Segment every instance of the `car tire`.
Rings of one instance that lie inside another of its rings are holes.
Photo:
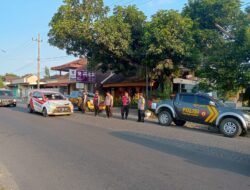
[[[227,137],[231,137],[231,138],[239,136],[242,132],[242,128],[240,124],[236,119],[232,118],[228,118],[223,120],[222,121],[219,127],[220,127],[220,131],[223,135]]]
[[[81,105],[79,108],[78,106],[78,111],[82,111]]]
[[[180,120],[174,120],[175,125],[178,126],[184,126],[186,123],[186,121]]]
[[[160,125],[167,126],[168,126],[172,123],[173,119],[171,113],[170,115],[169,111],[163,110],[165,111],[161,111],[158,115],[158,118]]]
[[[34,112],[30,105],[28,105],[28,111],[29,113],[33,113]]]
[[[48,117],[47,109],[45,108],[43,108],[42,114],[44,117]]]

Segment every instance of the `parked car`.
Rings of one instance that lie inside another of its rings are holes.
[[[160,124],[168,126],[173,122],[177,125],[181,126],[185,125],[186,121],[203,124],[209,125],[215,127],[219,129],[221,133],[228,137],[234,137],[240,135],[246,134],[248,129],[250,128],[250,116],[245,111],[234,109],[236,108],[227,107],[219,101],[207,95],[203,94],[181,93],[175,96],[172,100],[164,100],[157,103],[152,103],[151,107],[154,111],[158,118]]]
[[[16,99],[14,98],[13,94],[10,90],[4,89],[0,89],[0,106],[11,106],[16,107]]]
[[[77,107],[79,111],[82,111],[83,105],[83,92],[81,91],[72,91],[68,99],[69,99],[74,106]],[[94,93],[89,93],[87,94],[88,98],[87,105],[88,111],[94,111],[94,108],[93,99],[95,95]],[[99,108],[100,112],[104,110],[105,110],[105,108],[104,101],[102,101],[99,106]]]
[[[46,117],[50,115],[71,115],[73,112],[73,104],[65,97],[60,93],[58,92],[47,91],[39,90],[35,90],[31,92],[30,93],[28,99],[27,107],[29,112],[31,113],[35,112],[42,113],[44,117]]]

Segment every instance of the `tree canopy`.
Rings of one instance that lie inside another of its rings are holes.
[[[250,7],[242,11],[240,0],[189,0],[181,13],[173,10],[161,10],[157,12],[149,19],[135,5],[123,6],[117,6],[110,12],[108,7],[104,5],[103,0],[84,1],[74,0],[64,0],[50,22],[49,43],[61,49],[65,49],[67,53],[77,56],[86,56],[92,65],[105,71],[110,69],[118,73],[121,72],[125,74],[135,74],[139,70],[145,73],[145,65],[151,72],[151,76],[163,84],[170,80],[174,73],[182,66],[192,69],[200,77],[207,80],[200,84],[207,89],[218,90],[221,96],[237,91],[241,84],[238,80],[242,74],[241,64],[250,60]]]

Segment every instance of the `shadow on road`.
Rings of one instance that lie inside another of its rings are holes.
[[[31,114],[31,113],[30,113],[29,113],[27,108],[23,106],[18,106],[16,107],[9,107],[10,110],[23,113],[30,114]],[[40,113],[32,113],[34,115],[37,116],[42,116],[42,114]]]
[[[187,142],[173,139],[162,138],[153,136],[129,132],[112,132],[111,135],[124,140],[144,146],[161,152],[183,158],[188,162],[200,166],[210,168],[214,168],[236,173],[246,176],[250,176],[250,155],[215,147],[211,147],[192,143]]]

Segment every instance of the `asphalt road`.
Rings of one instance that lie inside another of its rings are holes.
[[[139,123],[132,121],[126,121],[114,118],[110,119],[77,113],[71,116],[45,118],[38,114],[29,114],[24,107],[13,108],[0,108],[0,164],[4,165],[12,175],[20,190],[176,190],[206,190],[220,189],[233,190],[237,189],[246,190],[250,189],[250,138],[242,137],[232,139],[224,137],[218,134],[202,130],[188,129],[184,127],[162,127],[152,123]]]

